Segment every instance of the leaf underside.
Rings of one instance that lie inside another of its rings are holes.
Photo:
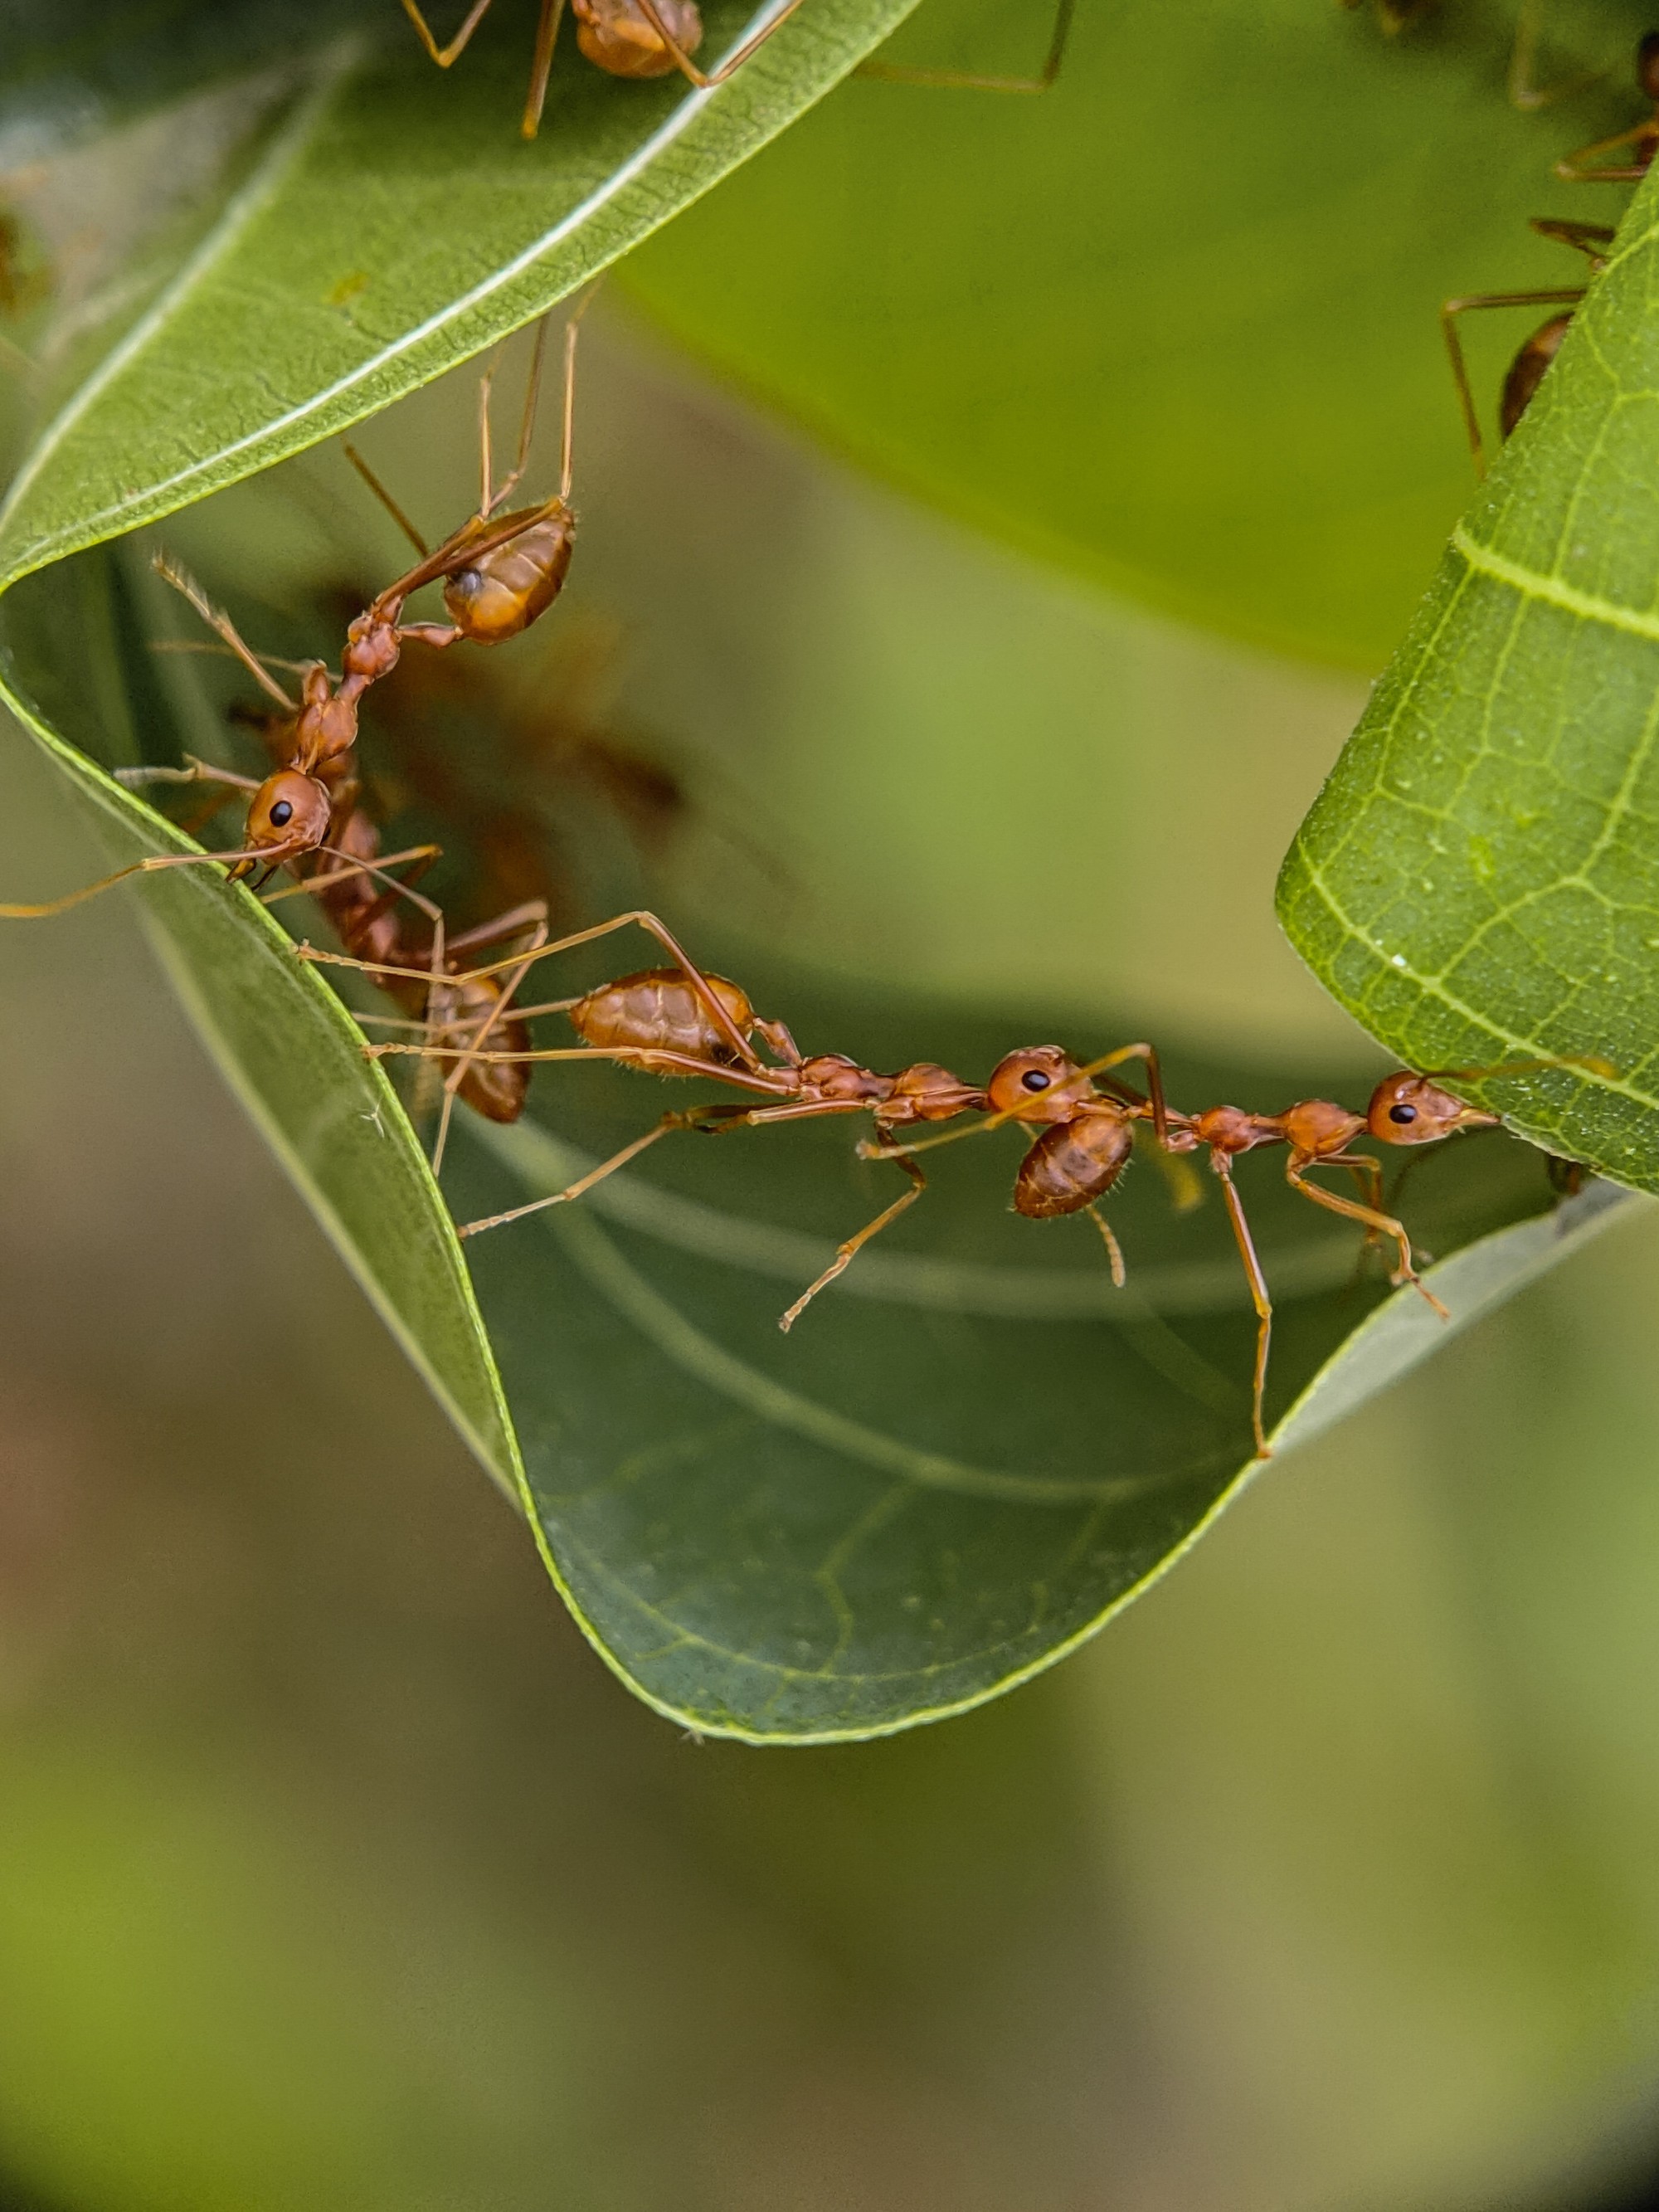
[[[611,80],[563,42],[540,137],[526,144],[516,129],[529,65],[531,14],[502,3],[450,72],[432,66],[390,0],[381,37],[346,38],[302,62],[299,85],[245,149],[217,205],[179,240],[180,261],[137,315],[116,313],[93,350],[77,346],[56,414],[22,465],[0,519],[0,583],[183,506],[354,423],[520,325],[585,283],[793,119],[893,28],[915,0],[816,0],[715,93],[696,93],[678,76],[644,84]],[[708,12],[707,52],[724,52],[756,12],[738,0],[714,0]]]
[[[1417,618],[1286,859],[1278,896],[1283,925],[1322,981],[1391,1050],[1416,1067],[1480,1066],[1537,1055],[1602,1055],[1615,1073],[1567,1070],[1480,1091],[1538,1140],[1638,1188],[1659,1191],[1659,235],[1651,179],[1634,201],[1611,258],[1526,416],[1455,536]]]

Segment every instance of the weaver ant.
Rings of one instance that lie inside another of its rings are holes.
[[[1498,409],[1500,436],[1506,440],[1513,431],[1559,351],[1586,287],[1463,296],[1443,303],[1440,314],[1462,414],[1478,472],[1484,474],[1486,454],[1455,319],[1468,310],[1552,304],[1562,308],[1531,333],[1516,352],[1504,377]],[[1635,182],[1645,177],[1659,143],[1659,32],[1645,33],[1636,50],[1635,73],[1638,88],[1653,105],[1653,114],[1626,131],[1578,149],[1554,163],[1554,173],[1564,180],[1577,182]],[[1530,226],[1534,232],[1587,255],[1592,278],[1606,266],[1605,249],[1616,235],[1610,227],[1556,219],[1533,218]],[[1627,147],[1632,149],[1630,162],[1616,166],[1601,163],[1596,157]]]
[[[268,905],[302,894],[315,897],[348,951],[366,960],[397,963],[384,987],[421,1030],[449,1041],[477,1042],[492,1036],[514,1048],[528,1048],[528,1030],[509,1007],[515,985],[457,970],[459,957],[517,938],[527,939],[520,951],[531,952],[547,938],[545,902],[533,898],[459,934],[447,930],[444,911],[416,887],[441,854],[438,846],[424,843],[383,855],[380,834],[344,763],[336,762],[325,769],[331,805],[327,842],[287,861],[296,883],[266,896]],[[463,1062],[447,1085],[433,1158],[434,1173],[441,1168],[453,1100],[457,1096],[491,1121],[511,1123],[522,1114],[529,1075],[511,1061],[492,1064]],[[254,780],[193,760],[187,767],[118,769],[116,779],[131,789],[156,783],[210,787],[210,811],[257,787]],[[242,714],[237,718],[257,723],[272,750],[279,753],[289,726],[284,717]],[[410,940],[403,902],[426,918],[425,939]]]
[[[1399,1262],[1389,1276],[1395,1287],[1410,1284],[1443,1321],[1447,1310],[1420,1279],[1404,1223],[1383,1210],[1381,1162],[1348,1149],[1363,1134],[1395,1146],[1416,1146],[1469,1130],[1500,1127],[1501,1117],[1467,1105],[1440,1087],[1443,1081],[1477,1081],[1567,1065],[1611,1075],[1607,1063],[1592,1057],[1537,1059],[1483,1068],[1394,1073],[1377,1084],[1363,1115],[1324,1099],[1301,1101],[1277,1115],[1257,1115],[1224,1104],[1189,1116],[1165,1107],[1154,1052],[1141,1045],[1085,1067],[1053,1046],[1018,1050],[1000,1061],[986,1085],[993,1111],[981,1129],[1007,1121],[1047,1124],[1021,1164],[1015,1187],[1014,1208],[1030,1218],[1054,1218],[1093,1206],[1116,1180],[1130,1153],[1133,1120],[1151,1120],[1158,1143],[1176,1154],[1205,1149],[1218,1177],[1259,1324],[1252,1396],[1252,1423],[1257,1457],[1269,1456],[1263,1413],[1272,1325],[1273,1303],[1233,1176],[1232,1160],[1243,1152],[1280,1143],[1290,1147],[1285,1172],[1290,1186],[1315,1204],[1365,1227],[1368,1243],[1393,1242]],[[1147,1058],[1151,1099],[1101,1099],[1090,1079],[1101,1066],[1135,1054]],[[1352,1174],[1361,1194],[1358,1202],[1308,1181],[1310,1170],[1336,1166]],[[1115,1240],[1097,1214],[1112,1255],[1115,1280],[1124,1279]],[[911,1152],[976,1133],[968,1130],[903,1148]]]
[[[927,1185],[922,1170],[893,1146],[893,1132],[983,1107],[987,1094],[934,1063],[920,1062],[885,1075],[839,1054],[803,1054],[785,1024],[758,1017],[740,985],[697,969],[658,916],[640,908],[538,947],[532,955],[472,972],[481,978],[597,940],[622,927],[637,925],[656,938],[676,964],[628,975],[573,999],[515,1010],[515,1019],[555,1012],[566,1013],[583,1045],[528,1051],[480,1049],[482,1038],[456,1047],[423,1043],[368,1045],[370,1057],[405,1054],[467,1065],[605,1060],[660,1075],[702,1078],[773,1102],[758,1107],[717,1103],[666,1112],[652,1128],[558,1193],[460,1226],[466,1237],[580,1197],[667,1134],[681,1129],[714,1133],[860,1112],[871,1113],[878,1133],[871,1156],[895,1158],[912,1186],[841,1246],[830,1263],[783,1315],[779,1324],[787,1332],[816,1294],[844,1270],[864,1245],[915,1202]],[[378,962],[346,958],[301,946],[301,957],[380,975],[396,972]],[[764,1060],[750,1041],[756,1037],[774,1057]]]
[[[794,15],[803,0],[787,0],[711,71],[703,71],[692,58],[703,40],[702,22],[696,0],[569,0],[582,55],[611,75],[632,81],[660,78],[678,70],[696,89],[709,90],[723,84]],[[1047,90],[1059,74],[1076,0],[1058,0],[1049,48],[1039,71],[1032,77],[1014,77],[867,62],[854,72],[885,81],[938,87],[1033,94]],[[520,131],[527,140],[538,136],[565,0],[541,0],[532,63]],[[430,59],[446,70],[459,57],[490,6],[492,0],[475,0],[448,45],[440,46],[417,0],[401,1]]]
[[[1652,105],[1653,113],[1625,131],[1577,149],[1554,163],[1554,175],[1566,182],[1639,182],[1645,177],[1659,143],[1659,33],[1650,32],[1638,42],[1635,59],[1635,79],[1638,91]],[[1598,157],[1631,148],[1630,160],[1620,166],[1603,164]]]
[[[1577,307],[1585,296],[1587,287],[1461,296],[1444,302],[1439,312],[1456,390],[1477,471],[1484,475],[1486,462],[1480,419],[1456,325],[1459,316],[1472,310],[1553,304],[1563,308],[1533,331],[1516,352],[1505,375],[1500,396],[1498,416],[1501,439],[1510,437],[1559,350]],[[1586,254],[1594,276],[1605,266],[1605,250],[1616,234],[1611,228],[1565,220],[1534,217],[1529,227],[1537,234]]]

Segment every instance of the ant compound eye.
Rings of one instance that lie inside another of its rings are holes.
[[[1410,1124],[1417,1119],[1417,1109],[1413,1106],[1402,1103],[1395,1104],[1389,1109],[1389,1119],[1397,1124]]]
[[[1029,1069],[1022,1076],[1021,1080],[1024,1087],[1030,1092],[1041,1092],[1049,1087],[1051,1078],[1039,1069]]]
[[[294,810],[291,803],[285,799],[277,802],[270,810],[270,817],[272,823],[278,828],[286,826],[292,817]]]

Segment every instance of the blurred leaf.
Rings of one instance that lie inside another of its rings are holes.
[[[1653,757],[1659,638],[1654,580],[1659,553],[1659,319],[1654,314],[1659,179],[1639,192],[1610,259],[1520,428],[1454,539],[1427,599],[1286,860],[1278,894],[1284,927],[1322,981],[1388,1047],[1415,1067],[1483,1066],[1533,1055],[1600,1054],[1619,1071],[1608,1079],[1571,1070],[1480,1088],[1481,1097],[1537,1140],[1639,1188],[1659,1191],[1659,774]]]
[[[0,85],[0,167],[9,168],[228,76],[275,64],[284,65],[337,38],[343,30],[384,21],[383,0],[0,0],[0,51],[6,64]]]
[[[517,131],[532,47],[527,12],[500,5],[452,72],[434,69],[388,0],[386,35],[377,51],[347,43],[307,66],[305,86],[245,156],[216,213],[136,323],[113,317],[98,360],[76,354],[76,384],[20,470],[0,521],[0,584],[187,503],[360,420],[539,313],[588,279],[788,124],[890,31],[915,0],[817,0],[716,93],[692,92],[678,76],[643,85],[610,79],[564,44],[539,138],[526,145]],[[707,52],[727,51],[755,12],[742,0],[717,0],[708,11]]]
[[[1532,214],[1600,215],[1609,196],[1552,182],[1553,157],[1639,114],[1628,57],[1649,16],[1634,1],[1549,0],[1539,77],[1580,88],[1533,115],[1517,112],[1504,94],[1517,9],[1455,0],[1387,39],[1370,5],[1351,13],[1322,0],[1214,0],[1205,6],[1082,0],[1060,81],[1040,100],[855,82],[628,263],[627,286],[678,337],[862,460],[984,529],[1193,620],[1300,653],[1374,669],[1398,640],[1435,556],[1468,495],[1469,467],[1436,318],[1450,294],[1577,283],[1578,262],[1526,231]],[[1047,9],[998,0],[932,0],[893,51],[908,61],[1008,69],[1033,64]],[[1513,349],[1507,318],[1474,345]]]
[[[1007,1210],[1015,1145],[971,1140],[936,1156],[928,1196],[784,1338],[776,1316],[842,1237],[890,1199],[893,1171],[858,1161],[844,1127],[767,1130],[732,1144],[669,1144],[582,1205],[483,1237],[466,1248],[492,1344],[486,1345],[438,1200],[396,1101],[361,1059],[350,1024],[317,974],[289,959],[270,913],[215,874],[179,872],[143,886],[145,910],[215,1054],[356,1272],[498,1480],[519,1480],[490,1359],[493,1344],[530,1470],[528,1496],[550,1567],[601,1652],[650,1703],[696,1727],[778,1742],[862,1736],[963,1708],[1012,1685],[1065,1651],[1169,1565],[1249,1471],[1249,1384],[1255,1327],[1221,1207],[1176,1215],[1162,1172],[1141,1166],[1111,1208],[1132,1267],[1129,1290],[1112,1291],[1092,1224],[1023,1223]],[[118,859],[182,840],[82,757],[167,759],[201,737],[169,701],[217,676],[219,662],[150,655],[151,611],[101,551],[17,585],[0,609],[10,684]],[[1279,1304],[1270,1410],[1305,1437],[1444,1340],[1446,1331],[1376,1280],[1356,1283],[1357,1239],[1292,1194],[1268,1162],[1248,1171],[1248,1200]],[[1555,1215],[1538,1155],[1498,1136],[1418,1158],[1404,1202],[1412,1229],[1441,1258],[1457,1322],[1469,1320],[1595,1224],[1608,1194],[1592,1191]],[[541,1073],[529,1123],[459,1135],[449,1197],[463,1219],[565,1181],[576,1157],[600,1158],[648,1126],[660,1093],[615,1069]],[[925,1052],[978,1073],[1027,1030],[1029,1021],[895,1001],[744,963],[744,980],[808,1041],[895,1066]],[[1170,1069],[1176,1098],[1276,1105],[1310,1087],[1305,1070],[1267,1076],[1177,1057]],[[559,966],[560,991],[638,962],[635,946],[607,944]],[[1073,1042],[1088,1050],[1113,1036],[1098,1012]]]

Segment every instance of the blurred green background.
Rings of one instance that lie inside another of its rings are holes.
[[[192,1042],[143,950],[134,909],[116,901],[6,939],[0,1439],[0,2166],[60,2212],[324,2212],[367,2205],[489,2212],[1175,2212],[1587,2204],[1640,2169],[1659,2139],[1659,1735],[1651,1337],[1659,1239],[1646,1208],[1318,1447],[1275,1464],[1178,1571],[1065,1668],[969,1718],[866,1747],[789,1754],[690,1742],[631,1701],[579,1641],[513,1516],[447,1431]],[[600,640],[604,712],[678,777],[685,801],[642,866],[652,894],[731,944],[779,932],[829,969],[1031,1003],[1034,1030],[1100,1000],[1273,1060],[1368,1052],[1277,939],[1268,891],[1285,839],[1358,709],[1359,686],[1261,659],[1063,585],[843,475],[690,372],[611,303],[584,362],[578,489],[587,520],[562,632],[501,656],[504,686]],[[285,526],[233,494],[165,532],[227,592],[257,584],[272,607],[390,550],[336,452],[289,468]],[[422,520],[465,498],[471,378],[424,392],[363,441],[395,483],[416,453]],[[30,747],[8,735],[0,878],[95,872]]]

